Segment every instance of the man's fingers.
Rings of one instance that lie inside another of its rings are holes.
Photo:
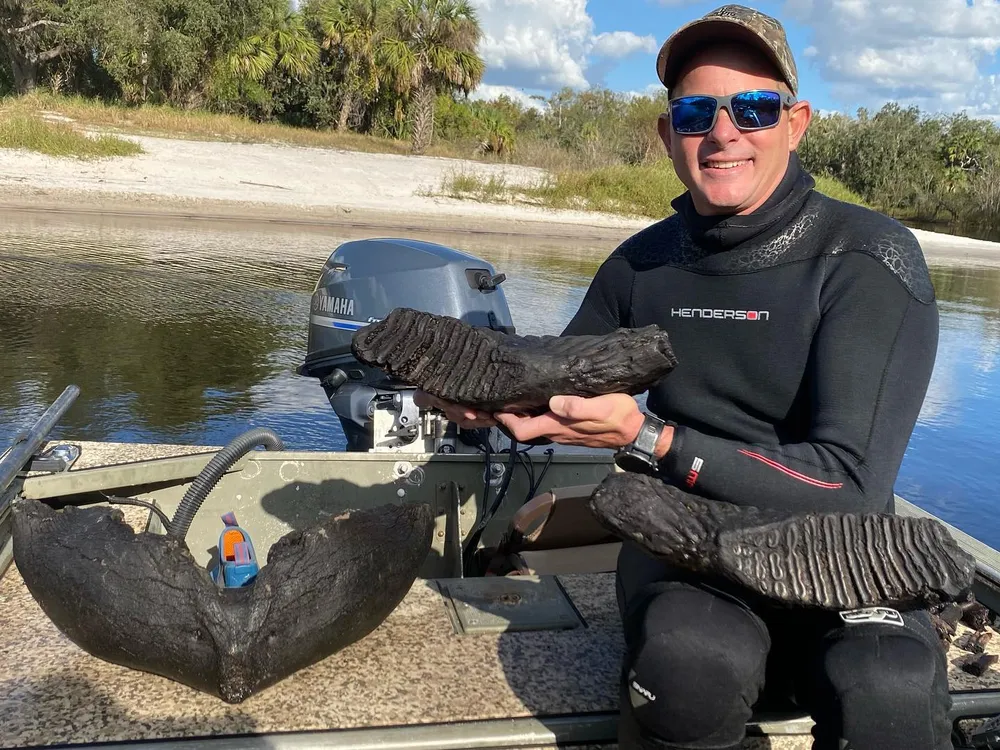
[[[492,422],[493,418],[491,414],[459,406],[451,406],[446,415],[451,421],[460,422],[473,422],[477,423],[488,422]]]
[[[464,429],[477,429],[483,427],[487,427],[494,426],[496,423],[491,414],[455,404],[445,402],[441,402],[441,409],[448,420],[455,423],[460,427]]]
[[[418,407],[425,408],[440,408],[438,400],[433,396],[419,389],[415,390],[413,397],[414,402]]]
[[[554,396],[549,401],[550,410],[555,414],[568,420],[578,422],[602,422],[612,415],[614,404],[604,397]]]
[[[596,398],[588,398],[576,396],[555,396],[550,399],[550,408],[553,413],[568,420],[578,422],[600,420],[607,416],[607,408],[602,408],[602,403]]]
[[[532,440],[544,436],[549,436],[561,432],[563,425],[561,421],[548,414],[544,414],[536,417],[525,417],[508,413],[498,413],[495,418],[503,424],[518,441]]]
[[[417,389],[414,393],[414,403],[420,408],[435,408],[443,411],[450,420],[455,422],[481,420],[491,420],[492,416],[488,413],[469,408],[461,405],[445,401],[424,391]]]

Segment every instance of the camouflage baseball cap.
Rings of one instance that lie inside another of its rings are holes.
[[[659,78],[669,90],[673,87],[683,62],[696,47],[715,41],[729,39],[747,42],[756,46],[766,53],[777,66],[793,94],[797,95],[797,70],[782,24],[775,19],[757,10],[743,6],[730,4],[721,7],[683,26],[667,39],[659,53],[656,65]]]

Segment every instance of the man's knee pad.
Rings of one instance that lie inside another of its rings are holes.
[[[644,612],[642,636],[631,651],[624,670],[623,698],[627,698],[629,711],[642,731],[672,746],[693,748],[735,745],[741,741],[755,701],[763,683],[769,642],[763,626],[738,605],[719,599],[706,607],[706,592],[678,589],[654,597]]]
[[[829,645],[823,656],[823,688],[816,707],[818,748],[847,748],[851,750],[902,750],[951,748],[951,725],[947,718],[951,703],[947,680],[947,667],[941,647],[910,628],[887,625],[863,625],[853,632],[850,626],[840,638]]]

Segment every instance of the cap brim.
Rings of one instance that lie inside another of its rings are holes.
[[[699,45],[726,40],[743,42],[751,45],[762,51],[774,65],[786,84],[790,85],[783,64],[774,51],[757,33],[736,19],[698,19],[682,27],[663,44],[657,59],[657,72],[661,82],[669,89],[674,87],[677,74],[683,63]]]

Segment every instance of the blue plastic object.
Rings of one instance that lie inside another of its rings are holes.
[[[240,527],[233,512],[228,512],[221,517],[225,527],[220,534],[218,546],[220,562],[210,573],[211,577],[219,586],[227,588],[236,588],[252,584],[260,570],[252,541],[248,533]]]

